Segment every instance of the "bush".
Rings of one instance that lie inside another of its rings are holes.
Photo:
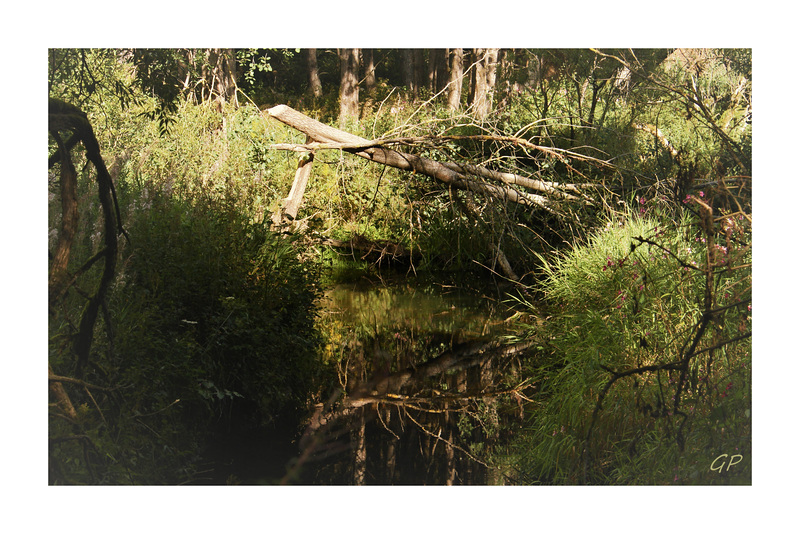
[[[533,333],[540,342],[539,354],[527,371],[542,384],[530,420],[510,450],[511,457],[505,462],[517,478],[530,483],[611,483],[616,484],[749,482],[750,470],[745,465],[724,479],[708,469],[714,459],[722,453],[750,456],[750,263],[748,218],[741,214],[724,217],[712,233],[703,232],[688,210],[676,224],[657,213],[661,201],[643,202],[655,216],[632,213],[612,218],[585,243],[544,262],[544,291],[549,318]]]
[[[301,250],[293,238],[274,234],[255,216],[269,194],[257,180],[251,180],[253,155],[239,133],[225,145],[207,106],[186,106],[178,116],[168,137],[155,138],[155,131],[143,130],[134,136],[144,153],[121,163],[116,187],[130,243],[121,239],[118,266],[103,319],[96,327],[89,368],[84,377],[90,388],[65,384],[79,417],[75,422],[55,416],[51,418],[51,484],[176,484],[198,480],[202,452],[215,428],[235,426],[249,428],[295,420],[312,392],[321,368],[315,322],[317,263],[301,259]],[[50,317],[50,362],[56,375],[70,376],[73,364],[70,345],[75,319],[84,301],[79,291],[71,291]],[[97,250],[92,235],[97,213],[90,200],[91,180],[82,177],[81,226],[75,248],[73,269]],[[230,117],[240,132],[255,126],[245,111]],[[79,284],[90,287],[97,273],[90,269]]]

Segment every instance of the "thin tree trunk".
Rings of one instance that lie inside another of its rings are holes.
[[[306,54],[309,76],[309,88],[312,95],[316,98],[320,98],[322,95],[322,89],[317,60],[317,53],[315,48],[310,48],[306,50]]]
[[[64,388],[62,383],[58,381],[50,381],[50,389],[54,396],[59,407],[63,411],[61,412],[74,423],[77,419],[77,413],[69,396]],[[50,364],[48,364],[48,373],[50,379],[55,375]]]
[[[428,74],[428,85],[429,91],[433,94],[437,93],[443,89],[447,82],[447,71],[448,49],[429,49]]]
[[[454,48],[451,52],[449,69],[448,108],[453,111],[459,110],[462,92],[463,78],[463,49],[459,48]]]
[[[497,68],[500,49],[498,48],[488,48],[485,58],[485,72],[487,83],[487,91],[493,92],[496,86]]]
[[[77,357],[76,376],[80,377],[85,366],[89,360],[95,323],[99,309],[104,304],[107,293],[114,277],[118,251],[117,232],[122,230],[117,218],[119,213],[111,177],[101,156],[99,145],[86,114],[76,107],[54,99],[50,99],[48,113],[50,131],[55,132],[66,129],[72,130],[74,135],[78,135],[84,146],[87,160],[94,165],[97,175],[98,194],[101,205],[103,221],[103,241],[104,247],[101,252],[104,259],[103,270],[95,294],[91,296],[83,311],[77,333],[73,340],[73,350]]]
[[[229,102],[233,103],[235,107],[238,107],[238,87],[236,77],[236,57],[233,49],[224,49],[224,66],[226,77],[226,97]]]
[[[375,91],[376,83],[374,56],[374,49],[362,49],[362,55],[365,74],[364,80],[365,88],[368,95],[373,96]]]
[[[402,60],[402,65],[403,83],[412,95],[414,91],[414,68],[413,70],[414,57],[413,50],[409,49],[403,49],[401,54]]]
[[[440,49],[429,49],[428,53],[429,55],[427,69],[427,87],[430,93],[435,92],[436,84],[436,80],[438,56],[440,52]]]
[[[313,162],[313,153],[307,153],[299,162],[295,177],[289,196],[285,199],[283,208],[276,210],[272,218],[273,227],[278,227],[285,222],[294,222],[298,213],[310,175]]]
[[[471,107],[475,108],[476,103],[481,97],[484,91],[485,78],[484,69],[484,65],[482,60],[484,53],[484,49],[480,48],[472,49],[471,56],[473,56],[471,59],[473,63],[470,70],[470,82],[468,102]]]
[[[446,432],[445,452],[446,468],[446,476],[445,485],[450,486],[455,484],[457,475],[456,468],[456,464],[453,444],[456,437],[454,429],[457,425],[457,421],[455,416],[449,408],[449,403],[445,403],[444,408],[445,412],[444,416]],[[459,388],[459,376],[465,371],[460,371],[457,373],[452,373],[448,375],[446,379],[449,390],[458,393],[465,391]]]
[[[418,98],[420,89],[427,86],[426,81],[426,76],[424,52],[424,49],[413,49],[413,55],[414,61],[413,65],[414,79],[413,97]]]
[[[454,433],[451,427],[447,434],[445,445],[446,472],[447,474],[445,483],[447,486],[451,486],[455,484],[456,477],[456,473],[454,453],[454,448],[452,444],[454,437]]]
[[[379,411],[378,415],[384,428],[393,439],[388,439],[385,443],[382,458],[385,469],[383,475],[388,484],[393,484],[396,476],[396,463],[397,457],[396,446],[398,438],[396,434],[392,431],[392,406],[385,407],[375,407]]]
[[[435,75],[436,77],[434,89],[437,93],[445,89],[448,82],[448,68],[449,48],[439,49],[437,54],[436,61]]]
[[[211,92],[210,96],[214,96],[218,102],[223,103],[229,102],[238,105],[237,94],[235,54],[232,49],[215,49],[208,50],[208,59],[209,69],[205,71],[205,82],[209,87]]]
[[[340,92],[340,109],[339,122],[342,127],[349,121],[358,119],[359,109],[358,105],[359,101],[358,76],[359,64],[359,49],[339,49],[341,79]]]

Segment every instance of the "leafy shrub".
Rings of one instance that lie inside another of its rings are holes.
[[[750,285],[748,220],[742,214],[726,217],[713,234],[703,233],[688,212],[676,223],[635,213],[611,219],[585,243],[544,262],[544,291],[549,318],[534,334],[540,341],[540,354],[530,365],[528,372],[542,382],[529,423],[513,446],[506,464],[515,467],[515,476],[530,483],[711,483],[723,480],[707,468],[720,453],[747,455],[750,449],[750,390],[749,299]],[[744,468],[724,482],[749,482],[749,470]]]
[[[300,259],[301,251],[294,239],[271,232],[258,216],[274,195],[263,181],[250,179],[266,173],[270,162],[252,171],[258,157],[248,132],[262,126],[246,110],[223,119],[232,121],[232,129],[220,128],[222,117],[203,106],[186,106],[179,111],[168,135],[159,138],[154,128],[129,134],[141,151],[118,164],[117,191],[130,243],[121,239],[118,269],[104,317],[97,325],[86,389],[66,384],[79,416],[74,423],[55,417],[51,419],[51,483],[149,484],[190,482],[199,479],[201,454],[213,429],[234,425],[252,428],[269,424],[304,407],[320,371],[315,326],[317,264]],[[51,317],[51,364],[56,374],[69,377],[73,365],[69,345],[76,311],[84,304],[79,292],[72,291]],[[74,254],[78,266],[100,246],[92,239],[97,207],[82,201],[81,226]],[[82,176],[79,194],[91,199],[91,180]],[[90,269],[81,284],[89,284],[97,274]],[[51,224],[58,223],[55,208]]]

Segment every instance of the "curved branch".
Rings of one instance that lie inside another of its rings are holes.
[[[119,220],[119,209],[113,187],[113,182],[101,155],[98,141],[85,113],[76,107],[61,101],[50,98],[49,103],[49,126],[62,152],[67,151],[56,132],[69,129],[85,146],[87,159],[92,163],[97,172],[98,193],[104,220],[104,265],[100,281],[95,292],[84,309],[80,322],[79,331],[72,346],[77,358],[76,375],[81,376],[83,367],[88,363],[95,323],[99,309],[105,298],[114,276],[118,251],[117,232],[122,229]]]

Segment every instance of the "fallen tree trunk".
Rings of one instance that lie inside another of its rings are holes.
[[[664,148],[669,152],[673,159],[679,159],[679,153],[670,142],[660,129],[653,125],[649,124],[644,124],[634,123],[633,127],[638,130],[646,132],[654,136]]]
[[[570,184],[566,185],[528,178],[514,174],[496,171],[475,165],[445,162],[442,164],[456,171],[464,174],[468,174],[502,182],[511,185],[518,185],[527,189],[535,190],[567,200],[578,200],[578,197],[566,191],[570,191],[577,194],[581,194],[575,185]]]
[[[468,174],[453,167],[424,157],[396,151],[355,135],[337,129],[310,118],[285,105],[278,105],[266,111],[270,116],[304,133],[310,138],[316,140],[319,144],[311,143],[304,146],[290,145],[276,145],[272,148],[305,151],[320,149],[340,149],[374,162],[404,170],[425,175],[456,188],[475,192],[503,200],[526,205],[539,207],[552,212],[548,199],[540,195],[519,191],[505,184],[487,183],[468,178]]]
[[[293,151],[312,156],[317,150],[341,150],[383,165],[428,176],[454,189],[459,189],[527,207],[539,208],[562,219],[570,219],[569,209],[562,210],[564,202],[580,202],[591,205],[594,201],[583,192],[584,188],[595,189],[597,184],[578,185],[539,180],[510,173],[502,172],[471,164],[435,161],[418,155],[401,152],[389,147],[398,145],[433,146],[444,142],[465,140],[513,145],[526,151],[534,151],[557,160],[578,175],[584,176],[570,164],[571,159],[604,169],[615,168],[612,163],[569,150],[537,145],[518,137],[484,135],[464,136],[409,137],[369,140],[321,123],[285,105],[279,105],[265,111],[269,116],[305,134],[305,144],[272,144],[271,149]],[[371,255],[370,261],[382,261],[389,257],[396,260],[407,252],[374,245],[358,248],[351,243],[327,243],[334,246],[349,245],[350,251],[364,252],[364,259]],[[499,242],[491,243],[492,253],[505,277],[513,281],[519,281]],[[282,213],[276,213],[273,220],[280,220]]]

